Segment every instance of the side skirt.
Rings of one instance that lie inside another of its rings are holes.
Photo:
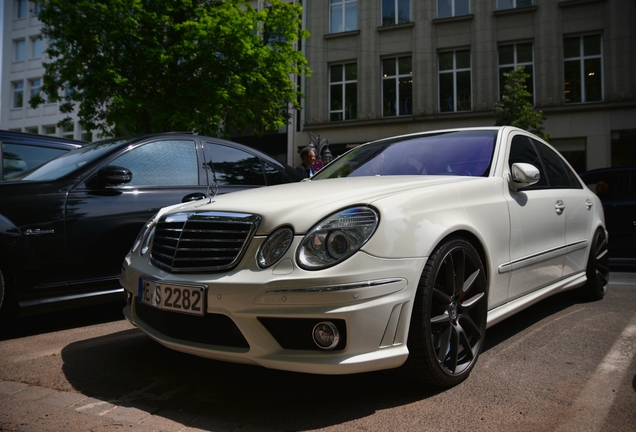
[[[487,328],[536,303],[546,298],[559,292],[575,289],[585,284],[587,280],[585,270],[562,280],[554,284],[545,287],[493,309],[488,312],[487,321]]]

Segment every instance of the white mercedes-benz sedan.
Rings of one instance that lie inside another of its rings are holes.
[[[484,343],[486,328],[555,293],[577,288],[587,299],[602,299],[608,282],[607,237],[602,206],[595,193],[588,189],[562,156],[546,142],[525,131],[511,127],[486,127],[428,132],[389,138],[361,145],[339,157],[306,181],[211,197],[162,209],[143,229],[122,266],[121,283],[128,293],[127,319],[158,342],[175,350],[218,360],[255,364],[277,369],[322,374],[341,374],[402,367],[416,379],[435,386],[454,386],[466,378],[474,366]]]

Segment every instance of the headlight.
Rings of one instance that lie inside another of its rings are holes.
[[[258,265],[262,268],[266,268],[276,263],[287,251],[292,243],[293,235],[293,231],[288,227],[284,227],[277,230],[268,237],[261,246],[257,254],[257,259]]]
[[[154,234],[154,229],[156,224],[157,214],[149,220],[141,230],[134,242],[132,247],[131,252],[132,253],[136,251],[141,247],[140,255],[143,256],[148,250],[149,245],[152,238]]]
[[[345,260],[356,252],[366,243],[376,230],[379,222],[379,215],[373,208],[359,206],[342,210],[326,218],[311,229],[300,244],[297,254],[297,260],[300,267],[307,270],[317,270],[327,268]]]

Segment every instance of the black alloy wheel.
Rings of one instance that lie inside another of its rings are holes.
[[[408,346],[410,353],[405,366],[411,375],[423,383],[443,387],[451,387],[465,380],[474,366],[481,351],[484,342],[487,316],[487,282],[484,268],[478,253],[468,241],[459,237],[451,237],[439,246],[429,258],[419,282],[409,331]]]
[[[599,300],[603,299],[607,291],[607,286],[609,279],[609,263],[608,244],[606,235],[603,229],[599,228],[594,233],[586,270],[587,281],[583,288],[584,295],[590,300]]]

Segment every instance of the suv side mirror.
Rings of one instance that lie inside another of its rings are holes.
[[[534,165],[526,163],[514,163],[511,168],[511,171],[508,182],[511,190],[516,191],[521,188],[527,187],[536,183],[540,180],[540,174],[538,169]]]
[[[108,166],[101,168],[97,173],[92,183],[99,185],[108,186],[115,186],[127,183],[132,181],[133,175],[131,171],[126,168],[118,166],[112,165],[108,165]]]

